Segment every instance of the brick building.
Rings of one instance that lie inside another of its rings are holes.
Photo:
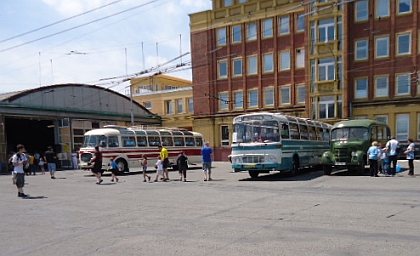
[[[333,123],[343,119],[369,118],[384,121],[390,125],[392,133],[402,142],[408,138],[419,139],[420,115],[418,76],[419,54],[418,34],[419,24],[419,2],[412,0],[306,0],[213,0],[213,9],[190,15],[192,61],[193,65],[193,92],[195,104],[194,109],[194,129],[204,134],[206,138],[212,138],[216,159],[224,160],[228,154],[232,117],[243,113],[259,111],[282,112],[295,116],[306,117]]]

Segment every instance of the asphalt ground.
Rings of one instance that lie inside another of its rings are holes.
[[[144,182],[139,170],[121,176],[118,183],[110,182],[110,175],[106,174],[102,185],[96,185],[95,177],[86,171],[78,170],[60,171],[56,173],[57,179],[53,180],[47,175],[26,176],[25,193],[30,194],[28,199],[17,198],[17,191],[9,175],[0,175],[0,192],[1,196],[0,213],[0,255],[202,255],[414,255],[420,255],[420,162],[415,160],[415,177],[408,176],[406,170],[393,177],[382,177],[358,176],[344,170],[325,177],[321,171],[305,170],[299,175],[292,177],[276,173],[260,175],[257,179],[250,179],[248,173],[233,173],[229,163],[216,161],[213,165],[213,181],[203,181],[201,168],[189,170],[187,176],[188,182],[180,182],[176,171],[170,171],[170,182]],[[407,161],[398,161],[402,167],[407,168]]]

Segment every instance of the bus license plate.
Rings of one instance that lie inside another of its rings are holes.
[[[335,162],[335,165],[346,165],[346,163],[344,162]]]
[[[245,165],[245,168],[255,168],[256,166],[256,164],[249,164]]]

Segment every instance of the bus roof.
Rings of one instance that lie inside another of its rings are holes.
[[[373,125],[378,125],[387,126],[387,124],[375,120],[367,119],[359,119],[357,120],[348,120],[339,122],[333,125],[332,129],[346,127],[369,127]]]
[[[139,129],[135,127],[131,128],[130,127],[116,126],[105,126],[107,127],[90,130],[84,134],[87,135],[118,135],[122,134],[129,135],[154,135],[152,134],[159,135],[159,134],[162,136],[169,135],[178,136],[176,135],[183,136],[181,135],[194,136],[202,136],[201,134],[196,132],[184,130],[179,130],[157,129]]]

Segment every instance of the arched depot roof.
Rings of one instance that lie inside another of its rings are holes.
[[[136,122],[151,124],[161,124],[161,117],[154,114],[141,105],[126,96],[109,89],[93,85],[81,84],[59,84],[57,85],[45,86],[22,91],[0,94],[0,109],[2,114],[10,114],[22,116],[40,116],[56,118],[64,117],[79,118],[93,118],[103,120],[130,120],[132,109],[134,118]]]

